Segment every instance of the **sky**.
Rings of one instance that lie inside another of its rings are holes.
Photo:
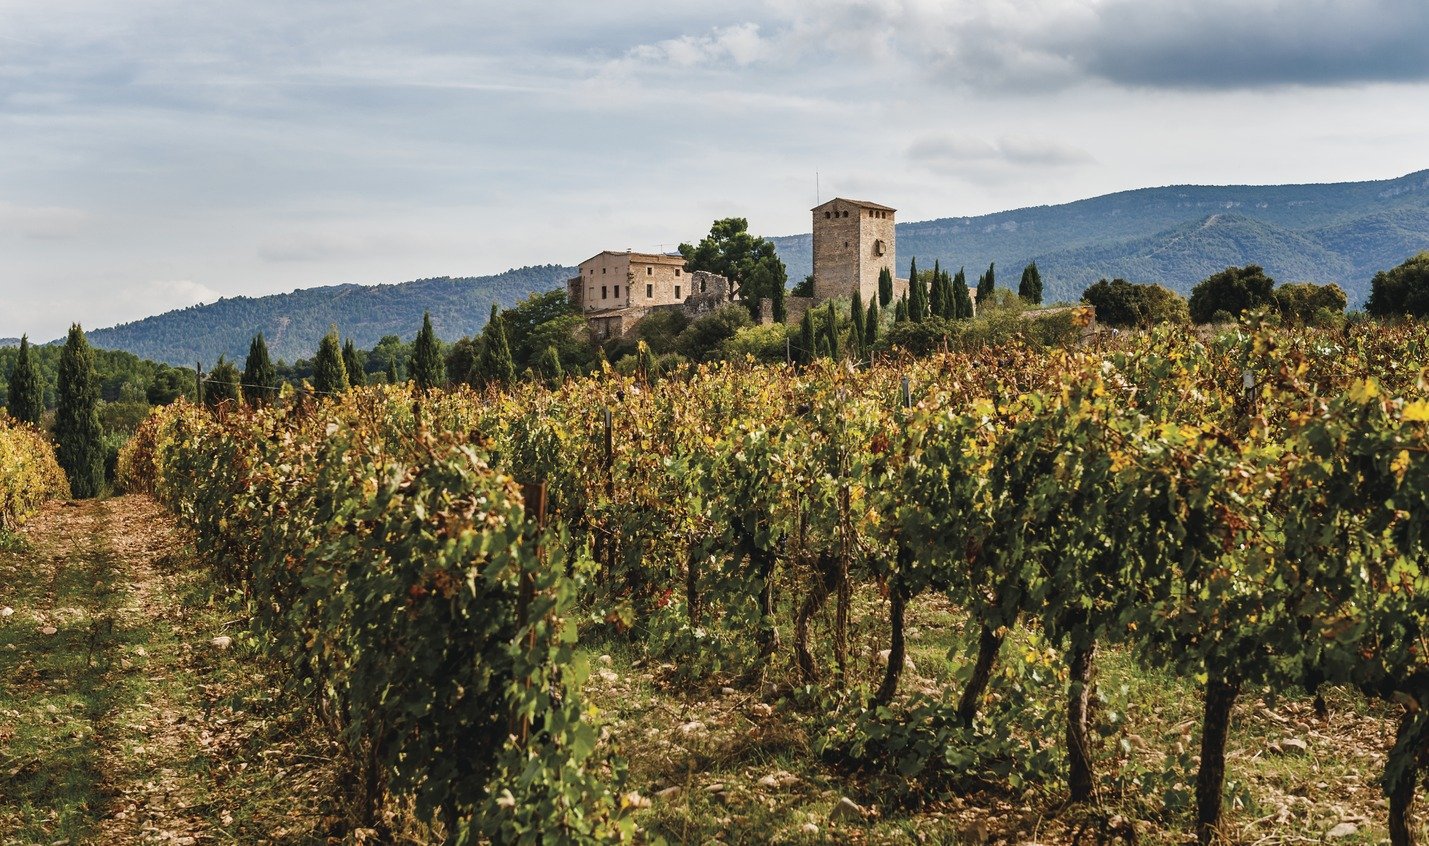
[[[972,215],[1167,184],[1278,184],[1391,178],[1429,167],[1429,2],[1412,0],[725,0],[721,3],[638,0],[426,3],[396,0],[0,0],[0,337],[57,338],[73,320],[93,329],[238,294],[259,295],[341,282],[386,283],[433,276],[476,276],[530,264],[574,264],[604,249],[665,249],[700,238],[715,217],[746,216],[757,235],[806,233],[818,197],[847,196],[895,205],[901,221]]]

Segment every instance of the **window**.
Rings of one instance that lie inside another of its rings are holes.
[[[700,290],[703,294],[707,289],[707,280],[703,278],[700,282]]]
[[[647,275],[653,275],[653,267],[649,266],[647,266]]]
[[[832,215],[831,216],[831,212],[826,211],[825,213],[825,217],[826,219],[830,219]]]
[[[848,212],[843,210],[842,215],[843,219],[848,217]]]
[[[620,296],[620,286],[615,284],[613,293],[614,297],[618,299]]]
[[[673,274],[677,277],[681,276],[681,269],[677,268]]]
[[[602,275],[606,274],[606,268],[604,267],[601,268],[602,272]]]
[[[607,286],[601,286],[601,299],[607,299]]]
[[[681,295],[681,288],[678,284],[674,288],[674,296],[676,300],[680,299]]]
[[[653,298],[653,284],[646,284],[646,294],[647,298]]]

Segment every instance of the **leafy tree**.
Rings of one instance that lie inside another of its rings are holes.
[[[1371,294],[1364,308],[1369,314],[1382,317],[1395,316],[1407,316],[1422,317],[1429,316],[1429,250],[1418,254],[1393,269],[1376,273],[1372,281]]]
[[[673,351],[693,361],[705,361],[719,358],[724,342],[745,328],[752,326],[753,322],[747,310],[737,304],[730,303],[693,321],[678,335]]]
[[[414,347],[412,366],[412,376],[419,390],[425,391],[441,387],[445,384],[446,378],[444,364],[430,318],[430,314],[425,314],[422,328],[418,333]]]
[[[1103,279],[1086,289],[1081,300],[1094,308],[1097,321],[1106,326],[1124,328],[1148,328],[1159,323],[1185,323],[1189,318],[1185,300],[1174,292],[1156,284],[1137,284],[1118,278],[1110,281]]]
[[[313,379],[313,389],[320,395],[329,395],[340,394],[350,387],[341,351],[338,333],[334,326],[321,340],[317,354],[314,360]]]
[[[1274,293],[1277,307],[1285,320],[1306,325],[1312,325],[1326,314],[1343,314],[1347,304],[1347,295],[1337,284],[1318,285],[1313,283],[1287,283],[1279,286]]]
[[[880,316],[879,311],[879,302],[875,300],[869,303],[864,323],[864,334],[863,345],[866,350],[872,350],[877,340]]]
[[[585,326],[585,320],[580,311],[570,303],[565,291],[554,290],[544,293],[532,294],[512,308],[500,311],[502,325],[508,342],[515,371],[520,372],[533,365],[551,343],[556,343],[562,352],[573,352],[573,348],[565,346],[573,341],[571,337],[562,338],[560,333],[570,336],[569,328],[576,325]],[[575,322],[566,321],[561,332],[553,332],[543,326],[573,316],[581,319]]]
[[[207,378],[204,394],[204,403],[208,408],[215,409],[225,404],[236,405],[243,401],[243,394],[240,384],[242,377],[236,366],[222,355]]]
[[[1238,317],[1247,310],[1275,305],[1273,290],[1275,282],[1257,265],[1248,265],[1244,268],[1232,267],[1204,279],[1193,288],[1189,302],[1189,309],[1192,320],[1199,324],[1209,323],[1216,312],[1223,311],[1234,317]]]
[[[260,405],[270,403],[277,395],[277,375],[269,356],[269,352],[263,335],[259,333],[252,338],[241,380],[245,386],[244,395],[251,404]]]
[[[482,343],[480,338],[463,337],[452,344],[446,354],[444,362],[446,373],[453,384],[463,383],[475,386],[480,384],[479,364],[481,356]]]
[[[880,307],[886,309],[893,298],[894,286],[894,282],[892,274],[889,268],[885,267],[880,270],[878,281],[878,291],[877,302]]]
[[[357,349],[353,340],[349,338],[343,345],[343,358],[350,385],[355,386],[361,386],[366,384],[365,366],[362,355]]]
[[[94,355],[79,324],[72,324],[59,362],[58,385],[58,402],[55,426],[58,459],[69,480],[72,494],[75,498],[89,498],[100,494],[104,483],[105,453],[102,428],[98,412],[100,398]]]
[[[974,310],[964,270],[960,268],[952,283],[950,296],[951,300],[950,314],[946,315],[955,319],[971,319],[974,315]]]
[[[400,337],[393,335],[382,336],[369,355],[369,359],[383,362],[385,371],[390,375],[396,372],[398,379],[392,382],[400,381],[400,376],[406,369],[406,365],[410,357],[410,346],[402,341]]]
[[[988,270],[978,280],[976,300],[980,306],[983,301],[992,295],[995,289],[995,262],[990,264]]]
[[[790,296],[810,298],[814,296],[814,276],[808,275],[802,280],[796,284],[790,292]]]
[[[772,242],[749,234],[747,218],[725,218],[713,222],[709,234],[698,245],[682,244],[678,248],[690,272],[707,271],[727,277],[752,313],[761,298],[775,298],[777,289],[787,286],[787,271]]]
[[[1040,275],[1034,260],[1023,271],[1019,285],[1018,294],[1020,298],[1031,304],[1038,305],[1042,304],[1043,287]]]
[[[7,406],[10,414],[17,420],[39,426],[44,409],[43,390],[33,359],[27,335],[22,337],[17,361],[12,370],[9,379]]]

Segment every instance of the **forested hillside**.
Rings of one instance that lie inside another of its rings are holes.
[[[1339,282],[1355,305],[1364,303],[1373,274],[1429,247],[1429,170],[1394,179],[1340,184],[1271,186],[1176,186],[1128,191],[1056,206],[1040,206],[987,215],[898,224],[897,253],[901,274],[915,256],[924,267],[939,259],[943,265],[981,270],[995,260],[1006,285],[1029,261],[1038,262],[1049,300],[1076,299],[1085,287],[1104,277],[1122,276],[1135,282],[1159,282],[1183,294],[1208,274],[1232,265],[1258,264],[1279,281]],[[793,281],[811,272],[810,235],[773,238]]]
[[[429,312],[438,337],[453,339],[474,334],[484,325],[493,302],[509,307],[529,293],[561,286],[575,269],[554,264],[515,269],[494,276],[423,279],[405,283],[370,286],[348,284],[305,289],[273,296],[224,298],[213,304],[200,305],[89,333],[90,341],[97,347],[127,351],[153,360],[192,366],[196,361],[211,366],[221,354],[241,362],[254,335],[262,331],[274,358],[290,362],[311,356],[330,326],[335,325],[361,348],[370,348],[388,334],[411,339],[421,327],[424,312]]]

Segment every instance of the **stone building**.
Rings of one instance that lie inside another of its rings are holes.
[[[841,297],[850,297],[858,290],[865,304],[877,296],[879,273],[886,268],[894,278],[894,298],[900,297],[907,289],[907,281],[896,278],[895,208],[866,201],[835,198],[812,209],[813,227],[813,252],[814,302]]]
[[[725,277],[704,271],[686,272],[684,258],[677,254],[604,251],[581,263],[578,276],[567,281],[568,300],[586,315],[594,339],[601,340],[623,336],[654,309],[679,308],[694,316],[710,312],[735,299],[730,282]]]

